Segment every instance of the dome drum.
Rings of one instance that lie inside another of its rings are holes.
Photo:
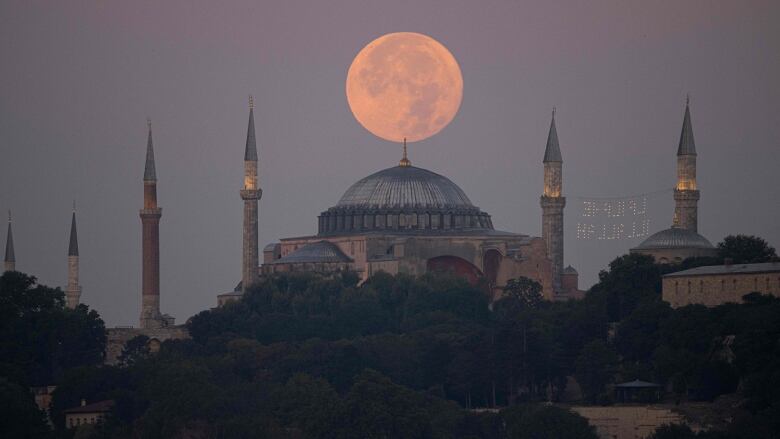
[[[493,230],[492,220],[488,214],[475,208],[467,209],[378,209],[364,210],[334,207],[322,213],[318,219],[318,231],[319,235],[384,231],[411,231],[442,232],[462,230]]]

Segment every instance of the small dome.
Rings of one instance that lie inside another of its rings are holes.
[[[428,170],[412,166],[397,166],[382,170],[360,180],[351,186],[341,198],[336,207],[369,208],[403,208],[407,207],[422,208],[475,208],[460,187],[447,178]]]
[[[637,250],[652,249],[689,248],[713,249],[712,245],[707,239],[696,232],[691,230],[675,227],[674,227],[657,232],[649,237],[636,248]]]
[[[352,260],[347,256],[333,243],[326,241],[320,241],[309,243],[279,259],[272,262],[275,263],[316,263],[341,262],[349,262]]]
[[[573,266],[569,265],[563,270],[563,274],[578,274],[577,270],[572,267]]]

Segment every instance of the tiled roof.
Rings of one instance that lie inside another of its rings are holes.
[[[693,276],[702,275],[744,274],[757,273],[780,273],[780,262],[770,262],[766,263],[740,264],[722,265],[698,267],[690,269],[676,272],[665,275],[664,277]]]
[[[114,404],[114,400],[102,400],[94,403],[76,407],[71,408],[63,411],[64,414],[75,413],[104,413],[110,411]]]

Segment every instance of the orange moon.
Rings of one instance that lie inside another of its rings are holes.
[[[419,33],[399,32],[384,35],[372,41],[357,54],[348,71],[346,83],[346,94],[351,111],[360,124],[376,136],[394,142],[400,142],[405,138],[411,142],[425,139],[437,133],[450,123],[457,113],[462,99],[463,81],[459,65],[447,48],[433,38]]]

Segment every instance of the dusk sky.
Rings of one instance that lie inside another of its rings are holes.
[[[335,204],[352,182],[399,162],[401,147],[370,134],[352,117],[345,94],[346,73],[355,55],[370,41],[389,32],[411,31],[429,35],[447,47],[459,63],[463,78],[463,101],[453,121],[434,137],[409,145],[411,163],[449,177],[462,188],[474,204],[490,214],[497,229],[539,236],[541,231],[542,158],[553,105],[563,158],[566,232],[566,261],[580,271],[580,288],[589,288],[609,262],[642,240],[578,241],[575,232],[583,199],[649,194],[650,233],[671,226],[676,156],[687,93],[690,97],[698,160],[699,232],[715,244],[728,234],[753,234],[780,248],[780,1],[611,1],[531,2],[511,1],[193,1],[2,1],[0,6],[0,210],[12,209],[17,269],[36,276],[44,284],[64,287],[72,199],[76,199],[81,260],[82,302],[97,310],[109,326],[138,324],[141,295],[141,207],[147,116],[153,123],[161,223],[161,309],[181,323],[199,311],[216,306],[216,295],[233,289],[241,276],[242,202],[240,196],[249,94],[254,94],[262,196],[259,225],[260,247],[284,237],[316,234],[317,214]]]

